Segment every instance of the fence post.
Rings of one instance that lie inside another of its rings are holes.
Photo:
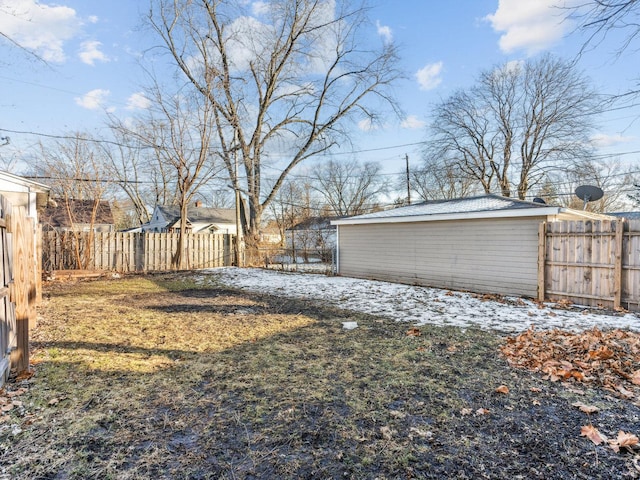
[[[615,237],[614,273],[614,309],[619,309],[621,305],[622,283],[622,255],[623,243],[624,223],[624,219],[616,220]]]
[[[545,269],[546,247],[546,222],[541,222],[539,226],[538,237],[538,289],[538,300],[543,303],[545,299]]]

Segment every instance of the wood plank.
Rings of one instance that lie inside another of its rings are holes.
[[[620,219],[615,222],[616,225],[615,230],[615,241],[614,246],[615,250],[614,259],[614,279],[613,277],[614,285],[613,289],[614,299],[614,308],[617,309],[621,307],[622,281],[622,257],[624,226],[624,220]]]
[[[24,207],[14,207],[11,216],[11,234],[13,238],[14,276],[12,287],[15,303],[16,327],[15,325],[16,349],[12,351],[10,358],[11,366],[18,373],[28,370],[29,366],[29,294],[29,276],[30,268],[28,246],[33,240],[28,229]]]

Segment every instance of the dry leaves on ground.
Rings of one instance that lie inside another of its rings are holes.
[[[603,387],[621,397],[629,399],[640,399],[640,391],[637,387],[640,383],[640,334],[618,329],[604,332],[597,328],[590,329],[581,333],[574,333],[556,329],[548,331],[536,331],[533,327],[516,337],[508,337],[505,344],[499,348],[511,366],[528,369],[545,373],[551,381],[575,381]]]

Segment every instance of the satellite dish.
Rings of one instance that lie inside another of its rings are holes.
[[[539,197],[535,197],[533,200],[534,203],[545,204],[546,204],[545,200]]]
[[[603,197],[604,193],[602,189],[596,186],[588,185],[584,185],[576,188],[575,195],[579,198],[584,201],[583,209],[586,209],[587,202],[599,200]]]

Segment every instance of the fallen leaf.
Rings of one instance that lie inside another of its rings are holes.
[[[460,411],[461,415],[466,416],[464,415],[469,415],[473,412],[472,409],[468,408],[462,408]]]
[[[599,408],[595,406],[588,405],[581,402],[576,402],[571,405],[579,409],[583,412],[588,414],[595,413],[599,411]]]
[[[532,402],[533,405],[537,406],[541,405],[540,401],[539,401],[535,399]]]
[[[617,385],[619,386],[616,386],[616,390],[624,397],[628,399],[630,399],[634,397],[634,393],[626,389],[621,385]]]
[[[54,398],[50,400],[49,400],[48,404],[49,406],[53,406],[57,404],[60,400],[58,398]]]
[[[490,413],[490,411],[488,409],[484,408],[480,408],[475,411],[475,414],[479,416],[481,415],[485,415]]]
[[[408,330],[407,330],[406,334],[409,336],[420,336],[421,334],[421,333],[420,329],[414,327]]]
[[[581,436],[584,436],[590,439],[594,444],[598,445],[602,443],[607,441],[606,437],[599,432],[596,428],[591,425],[581,426]]]
[[[495,389],[495,392],[504,394],[508,394],[509,392],[509,388],[505,385],[501,385]]]
[[[30,379],[34,374],[35,372],[31,369],[29,370],[25,370],[18,374],[15,380],[17,382]]]
[[[542,390],[540,388],[536,387],[530,387],[530,391],[534,393],[540,393]]]
[[[23,388],[19,388],[18,390],[12,391],[6,393],[6,396],[10,398],[21,395],[27,391],[27,390]]]
[[[0,407],[0,411],[5,412],[11,411],[12,410],[14,406],[11,404],[5,404],[7,405],[3,405]]]
[[[638,385],[640,385],[640,370],[636,370],[631,376],[630,380],[633,384]]]
[[[630,433],[626,433],[621,430],[618,434],[617,438],[609,440],[609,445],[615,452],[619,452],[620,448],[624,448],[625,447],[629,448],[634,446],[638,444],[639,440],[637,436]]]

